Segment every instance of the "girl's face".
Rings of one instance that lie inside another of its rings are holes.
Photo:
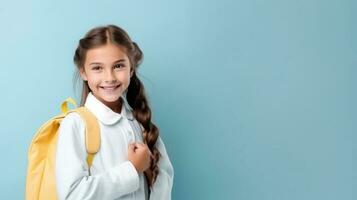
[[[132,72],[130,64],[129,59],[124,50],[124,49],[112,44],[108,43],[106,45],[91,49],[87,51],[84,66],[85,67],[80,70],[80,74],[83,80],[87,81],[90,88],[94,96],[113,110],[116,110],[113,108],[118,108],[119,102],[119,98],[128,87],[130,83],[130,77],[132,76]]]

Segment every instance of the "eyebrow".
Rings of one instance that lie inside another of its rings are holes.
[[[112,63],[117,63],[126,61],[126,59],[120,59],[115,61]],[[102,64],[103,63],[97,62],[93,62],[88,65]]]

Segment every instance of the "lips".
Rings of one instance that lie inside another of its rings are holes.
[[[108,91],[112,91],[118,88],[120,85],[115,85],[117,86],[99,86],[100,88],[105,90]]]

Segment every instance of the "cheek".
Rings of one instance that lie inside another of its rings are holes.
[[[88,76],[88,82],[89,86],[90,86],[94,87],[100,83],[100,80],[99,76],[95,76],[91,75],[92,76]]]
[[[119,81],[120,81],[122,85],[121,84],[122,91],[126,90],[129,86],[130,82],[130,75],[129,78],[127,76],[123,76],[121,77],[120,77]]]
[[[130,72],[127,72],[119,74],[119,80],[126,85],[129,85],[130,79]]]
[[[130,82],[130,76],[125,76],[122,80],[122,81],[124,85],[125,89],[129,86]]]

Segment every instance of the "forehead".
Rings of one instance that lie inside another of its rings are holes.
[[[128,59],[128,57],[126,53],[125,48],[120,46],[108,43],[108,44],[91,49],[87,51],[86,58],[86,63],[95,62],[104,62],[102,63],[114,61],[121,59]]]

